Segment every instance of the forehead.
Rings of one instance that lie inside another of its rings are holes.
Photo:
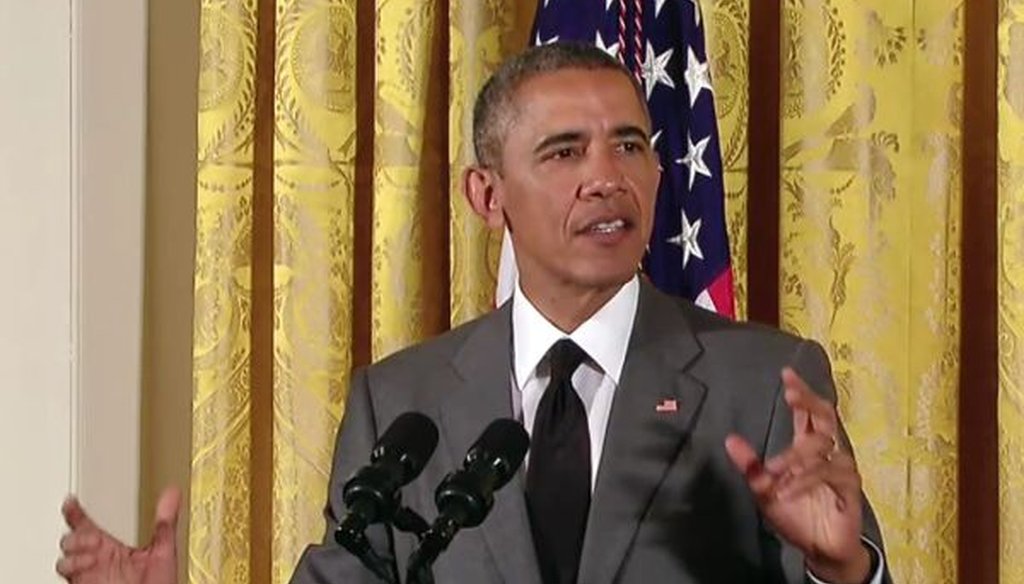
[[[565,126],[576,126],[581,129],[604,125],[608,129],[625,125],[636,126],[649,131],[649,125],[647,113],[633,84],[623,72],[613,69],[564,69],[536,75],[522,82],[515,91],[513,101],[515,113],[512,128],[521,127],[541,132],[563,130]]]

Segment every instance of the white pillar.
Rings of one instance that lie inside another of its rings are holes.
[[[0,530],[0,561],[6,582],[44,582],[55,580],[56,542],[61,532],[58,508],[62,497],[72,486],[72,428],[74,396],[73,314],[72,159],[71,113],[72,109],[70,9],[69,3],[4,0],[0,2],[0,171],[0,470],[0,514],[6,526]]]
[[[0,518],[0,570],[3,582],[56,582],[53,570],[62,523],[58,509],[65,492],[78,492],[97,518],[114,533],[133,542],[138,527],[139,423],[145,163],[146,0],[68,0],[36,2],[0,0],[0,385]]]
[[[142,324],[146,151],[147,0],[71,0],[76,10],[75,83],[77,147],[76,151],[79,209],[79,341],[78,492],[88,509],[107,529],[126,541],[135,542],[138,531]]]

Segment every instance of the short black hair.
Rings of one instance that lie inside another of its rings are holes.
[[[636,78],[623,64],[600,48],[579,42],[558,42],[532,47],[505,61],[485,84],[476,99],[473,112],[473,143],[478,165],[486,167],[498,168],[502,152],[502,146],[508,129],[514,117],[514,93],[523,83],[539,75],[568,69],[598,70],[603,69],[620,72],[630,81],[645,112],[647,108],[645,95]]]

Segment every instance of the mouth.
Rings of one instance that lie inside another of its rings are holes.
[[[612,242],[612,240],[618,240],[633,228],[633,221],[628,218],[619,216],[603,217],[597,218],[586,223],[582,228],[577,231],[577,235],[595,238],[604,241]]]

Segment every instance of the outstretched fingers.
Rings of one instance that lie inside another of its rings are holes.
[[[58,574],[69,580],[73,577],[95,565],[97,559],[96,555],[101,545],[101,536],[95,529],[81,529],[65,534],[60,541],[60,547],[62,555],[58,560],[55,567]]]
[[[79,554],[92,553],[99,549],[101,542],[101,538],[99,534],[94,532],[87,532],[83,533],[75,532],[71,532],[65,534],[60,541],[60,549],[66,555],[74,555]]]
[[[791,447],[765,461],[765,467],[771,473],[782,476],[791,475],[799,475],[810,469],[830,460],[835,450],[835,442],[832,437],[818,433],[812,433],[803,436],[793,442]]]
[[[61,512],[70,531],[61,538],[59,545],[62,555],[57,561],[55,567],[57,573],[69,581],[75,576],[93,567],[97,561],[97,553],[102,544],[102,533],[86,512],[76,497],[70,496],[62,503]]]
[[[79,574],[94,566],[96,562],[96,557],[92,554],[79,554],[81,555],[66,556],[59,558],[55,567],[58,574],[69,580]]]
[[[838,418],[833,404],[815,393],[799,375],[790,367],[784,367],[781,374],[784,390],[784,398],[793,413],[794,429],[794,439],[809,433],[818,433],[830,436],[835,436],[838,426]]]
[[[824,485],[836,495],[836,505],[842,507],[849,503],[851,498],[858,497],[861,485],[860,478],[855,464],[852,457],[844,453],[839,453],[830,459],[818,465],[799,475],[792,475],[779,486],[777,496],[783,500],[793,500],[808,494]]]

